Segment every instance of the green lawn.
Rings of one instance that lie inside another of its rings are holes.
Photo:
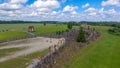
[[[0,24],[0,40],[7,40],[12,39],[19,38],[30,35],[24,31],[28,31],[28,26],[33,25],[35,27],[35,31],[34,34],[38,35],[45,34],[56,33],[56,31],[63,31],[64,29],[64,32],[67,28],[67,25],[61,24],[56,24],[58,25],[54,24],[48,24],[45,26],[42,24],[37,24],[33,23],[29,24]],[[74,26],[73,28],[78,28],[78,26]],[[4,29],[5,32],[3,32]],[[9,31],[6,31],[7,30]]]
[[[0,40],[6,40],[19,38],[24,37],[29,35],[25,32],[19,31],[9,31],[7,32],[0,32]]]
[[[42,34],[55,33],[55,32],[60,30],[60,31],[68,29],[67,28],[67,26],[63,24],[58,24],[56,27],[56,24],[48,24],[45,26],[42,24],[36,24],[32,23],[34,24],[30,23],[32,24],[0,24],[0,40],[7,40],[12,39],[19,38],[30,35],[24,31],[28,31],[28,26],[33,25],[35,28],[35,32],[33,33],[39,35]],[[76,26],[73,27],[76,28]],[[7,30],[9,31],[6,31]]]
[[[60,31],[68,29],[67,28],[67,26],[62,24],[61,25],[57,25],[57,27],[54,23],[53,25],[48,25],[35,28],[35,34],[43,34],[56,33],[56,31]]]
[[[112,35],[107,32],[108,28],[109,28],[111,27],[98,26],[94,27],[101,32],[102,36],[95,42],[93,42],[93,43],[86,47],[81,51],[75,54],[77,55],[75,56],[71,59],[69,64],[66,66],[65,64],[64,68],[120,68],[120,37],[118,36]]]
[[[10,53],[22,50],[25,48],[11,48],[9,49],[0,49],[0,58],[4,56],[10,55]]]
[[[48,53],[48,49],[45,50],[41,52],[38,52],[28,55],[24,57],[20,57],[13,59],[3,62],[0,62],[0,68],[26,68],[27,67],[30,62],[31,64],[32,59],[34,59],[38,57],[42,57]]]

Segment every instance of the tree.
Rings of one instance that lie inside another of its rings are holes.
[[[69,29],[72,29],[73,23],[71,22],[70,21],[67,25],[68,30]]]
[[[44,26],[46,26],[46,23],[43,23]]]
[[[86,32],[84,31],[82,27],[80,27],[79,33],[77,37],[77,42],[86,42],[86,37],[85,39]]]

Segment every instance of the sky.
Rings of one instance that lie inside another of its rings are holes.
[[[120,21],[120,0],[0,0],[0,20],[15,20],[32,21]]]

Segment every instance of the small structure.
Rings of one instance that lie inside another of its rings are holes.
[[[81,26],[88,26],[88,24],[83,22],[82,24],[81,22]]]
[[[29,26],[28,29],[29,32],[34,32],[35,30],[34,31],[34,26]]]

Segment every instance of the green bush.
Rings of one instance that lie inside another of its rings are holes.
[[[115,27],[111,29],[108,29],[108,32],[112,34],[119,35],[120,35],[120,28],[119,27]]]
[[[86,33],[83,29],[82,26],[79,31],[79,33],[77,37],[77,42],[86,42],[86,38],[85,37]]]
[[[71,23],[70,21],[67,25],[68,30],[69,29],[72,29],[73,25],[72,21]]]
[[[66,32],[69,32],[68,28],[67,30],[66,28]]]

